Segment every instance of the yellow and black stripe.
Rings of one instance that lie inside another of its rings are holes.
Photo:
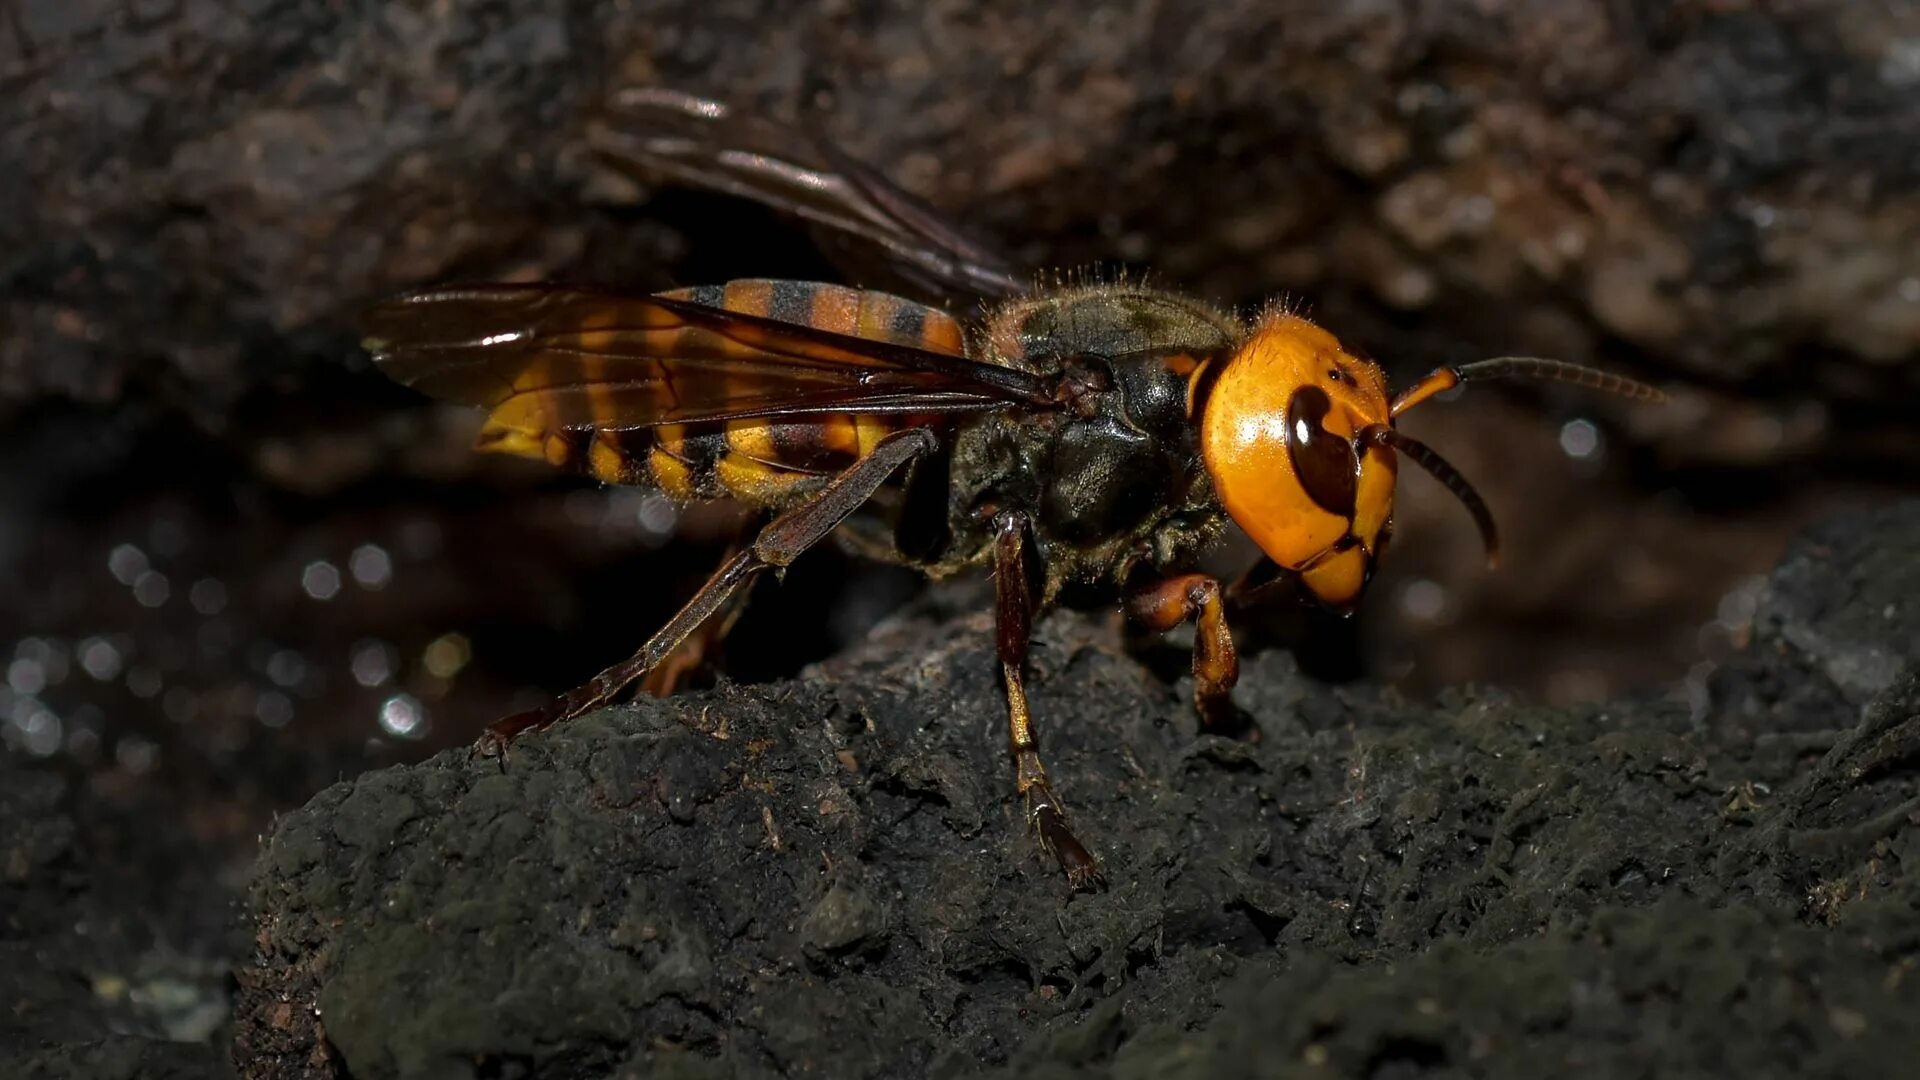
[[[652,486],[680,502],[730,497],[761,506],[781,506],[809,492],[872,451],[885,434],[926,423],[929,418],[908,414],[824,414],[816,416],[735,419],[716,424],[675,424],[618,430],[599,427],[549,434],[539,454],[555,465],[585,473],[610,484]],[[755,279],[661,293],[664,297],[952,355],[965,355],[965,335],[959,324],[945,313],[889,294],[820,283]]]

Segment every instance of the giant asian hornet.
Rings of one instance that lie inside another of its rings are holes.
[[[478,446],[544,460],[615,484],[648,485],[679,501],[731,498],[773,515],[636,654],[544,706],[495,721],[475,746],[484,754],[601,705],[662,666],[705,624],[717,623],[756,575],[785,567],[850,519],[878,526],[853,535],[859,548],[939,577],[985,562],[993,567],[998,647],[1017,790],[1032,828],[1075,888],[1100,881],[1099,863],[1072,830],[1042,762],[1022,680],[1033,616],[1053,604],[1120,601],[1130,618],[1155,633],[1194,621],[1194,705],[1205,728],[1228,725],[1238,660],[1226,619],[1228,599],[1285,578],[1323,605],[1345,611],[1357,603],[1390,536],[1398,461],[1402,456],[1436,477],[1466,505],[1494,559],[1497,531],[1485,502],[1445,459],[1395,428],[1403,412],[1460,383],[1513,376],[1548,378],[1657,401],[1659,391],[1616,375],[1546,359],[1500,358],[1437,370],[1395,394],[1380,368],[1301,315],[1276,307],[1249,321],[1186,297],[1123,282],[1034,288],[1015,265],[861,163],[805,131],[741,116],[714,102],[654,89],[619,96],[593,145],[614,164],[758,201],[859,242],[925,303],[870,289],[801,281],[745,280],[647,295],[552,285],[485,285],[416,291],[373,311],[366,345],[387,374],[434,397],[489,410]],[[1230,522],[1246,532],[1266,558],[1232,589],[1192,568]],[[986,303],[981,318],[965,325],[940,305],[964,298]]]

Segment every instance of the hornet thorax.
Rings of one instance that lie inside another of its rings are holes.
[[[1032,523],[1045,600],[1112,599],[1112,584],[1141,562],[1159,569],[1189,563],[1225,524],[1201,461],[1188,405],[1193,375],[1210,360],[1231,352],[1242,330],[1234,320],[1193,301],[1132,286],[1092,286],[1015,302],[989,320],[982,350],[991,361],[1055,377],[1058,409],[1046,412],[989,414],[961,429],[954,442],[948,509],[955,561],[969,562],[984,555],[988,539],[986,522],[997,509],[1023,510]]]

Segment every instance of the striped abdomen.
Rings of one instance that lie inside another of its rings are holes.
[[[577,428],[548,436],[538,456],[614,484],[653,486],[679,501],[731,497],[758,505],[780,505],[814,489],[868,453],[888,433],[929,422],[929,417],[902,413],[874,414],[825,413],[782,417],[777,415],[713,422],[669,424],[620,430]],[[657,295],[859,337],[959,356],[965,355],[965,335],[959,324],[943,312],[888,294],[820,283],[753,279],[670,291]],[[739,377],[739,393],[750,396],[754,391],[751,373]]]

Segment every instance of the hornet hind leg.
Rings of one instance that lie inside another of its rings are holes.
[[[639,692],[655,697],[669,697],[685,687],[702,668],[713,662],[744,610],[750,590],[742,588],[726,601],[716,615],[712,616],[639,681]],[[752,527],[751,523],[742,528],[741,534],[728,545],[722,565],[739,556],[746,546],[745,535]]]
[[[740,589],[769,568],[784,568],[866,502],[894,472],[910,460],[935,448],[935,436],[923,429],[910,429],[883,437],[870,454],[849,467],[807,501],[779,515],[762,530],[753,543],[726,561],[689,602],[632,657],[599,673],[593,679],[538,708],[509,716],[491,724],[476,743],[473,751],[482,756],[502,755],[514,739],[575,717],[607,703],[626,687],[663,664],[688,637],[725,608]]]

